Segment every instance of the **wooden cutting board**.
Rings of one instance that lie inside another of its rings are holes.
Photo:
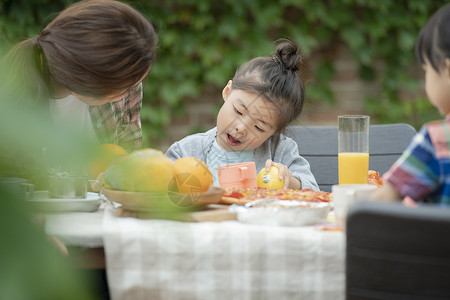
[[[188,213],[188,217],[191,218],[191,222],[219,222],[229,220],[237,220],[237,214],[228,211],[229,205],[213,204],[208,204],[204,210],[195,212]]]
[[[202,209],[197,211],[180,213],[181,214],[167,216],[168,219],[191,222],[219,222],[229,220],[237,220],[237,214],[228,211],[229,206],[220,204],[208,204]],[[160,218],[165,219],[166,217],[161,215],[154,212],[130,211],[120,207],[116,208],[115,215],[119,217],[134,217],[144,219],[153,219]]]

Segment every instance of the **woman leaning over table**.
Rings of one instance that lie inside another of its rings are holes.
[[[101,143],[111,143],[118,144],[128,150],[140,149],[142,142],[142,131],[140,117],[143,93],[142,83],[155,59],[158,38],[150,21],[129,5],[117,1],[105,0],[90,0],[75,3],[58,14],[54,20],[47,25],[41,33],[14,46],[7,55],[7,61],[14,72],[13,80],[30,95],[42,101],[48,101],[52,118],[56,124],[76,125]]]

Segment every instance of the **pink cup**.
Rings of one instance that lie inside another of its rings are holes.
[[[222,188],[250,188],[257,186],[256,176],[257,177],[256,171],[256,167],[255,162],[243,162],[245,163],[240,163],[223,166],[217,168],[218,177],[219,183]]]

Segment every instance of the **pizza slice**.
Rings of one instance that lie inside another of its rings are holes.
[[[368,183],[371,184],[376,185],[379,189],[383,184],[383,180],[379,172],[377,172],[373,170],[369,170],[368,175]]]
[[[267,189],[257,187],[255,188],[229,188],[225,189],[225,191],[219,204],[229,204],[227,205],[236,204],[244,204],[254,200],[260,199],[264,198],[264,193]],[[253,200],[249,200],[253,198]]]
[[[256,187],[258,188],[235,189],[226,189],[224,195],[219,203],[228,205],[235,204],[245,204],[249,202],[261,199],[286,200],[291,200],[313,202],[331,202],[332,198],[331,193],[323,191],[314,191],[310,189],[295,190],[293,189],[267,189]]]

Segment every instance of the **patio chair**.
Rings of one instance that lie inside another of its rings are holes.
[[[321,190],[331,192],[331,186],[338,183],[338,139],[337,126],[288,126],[285,131],[286,135],[292,138],[297,142],[300,154],[310,163],[311,170],[314,175]],[[370,154],[369,163],[369,169],[384,174],[397,159],[409,143],[411,139],[417,132],[411,125],[403,123],[396,123],[394,124],[371,125],[369,131],[369,150]]]
[[[369,202],[359,202],[350,207],[347,217],[346,248],[346,299],[393,299],[397,300],[408,299],[450,299],[450,240],[448,236],[450,229],[450,208],[428,204],[414,208],[404,206],[399,203],[392,204]]]

